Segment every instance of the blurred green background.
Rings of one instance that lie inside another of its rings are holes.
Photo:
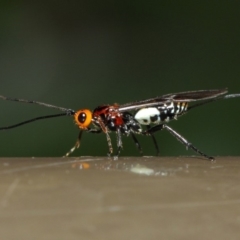
[[[124,103],[153,97],[168,93],[193,90],[223,88],[228,87],[230,92],[240,92],[240,1],[234,1],[77,1],[0,1],[0,95],[36,100],[60,106],[75,109],[88,108],[93,109],[100,104]],[[170,125],[208,155],[239,155],[240,129],[239,125],[240,117],[239,109],[240,98],[217,102],[195,109]],[[0,132],[0,156],[63,156],[74,144],[79,131],[69,116],[55,119],[43,120],[10,130]],[[17,123],[38,116],[57,113],[59,111],[35,105],[4,101],[0,100],[1,115],[0,122],[1,127]],[[72,156],[91,155],[107,155],[107,144],[104,134],[92,135],[85,132],[81,147]],[[189,151],[167,132],[163,131],[156,135],[161,151],[161,155],[193,155],[195,152]],[[124,149],[121,155],[140,155],[131,139],[124,137]],[[150,138],[139,136],[145,155],[155,155],[155,150]],[[115,145],[115,134],[111,135]]]

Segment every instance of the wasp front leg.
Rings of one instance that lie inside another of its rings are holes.
[[[66,153],[64,157],[67,157],[72,153],[78,148],[80,147],[81,140],[83,132],[83,130],[80,130],[77,140],[75,144],[70,150],[70,151]],[[88,127],[87,132],[96,133],[101,133],[102,131],[101,129],[89,128]]]
[[[64,157],[68,157],[69,155],[75,151],[75,149],[79,148],[80,144],[83,131],[84,130],[80,130],[77,140],[75,144],[70,150],[70,151],[67,152]]]

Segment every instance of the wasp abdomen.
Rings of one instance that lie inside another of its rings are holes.
[[[142,108],[136,113],[134,118],[141,124],[143,125],[156,124],[161,124],[159,123],[167,122],[178,116],[183,114],[187,109],[187,103],[183,102],[176,103],[174,102],[169,102],[171,103],[167,103],[154,107]]]

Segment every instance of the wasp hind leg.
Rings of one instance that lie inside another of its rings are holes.
[[[134,142],[136,146],[139,151],[139,152],[142,156],[143,154],[142,148],[139,142],[134,133],[131,132],[131,135]]]
[[[174,130],[168,126],[167,125],[163,125],[163,127],[167,130],[183,144],[188,148],[186,149],[190,148],[202,156],[212,161],[214,160],[214,157],[209,156],[201,151],[189,142],[182,136],[179,134]]]
[[[147,125],[147,132],[146,130],[144,134],[150,135],[152,139],[154,146],[156,150],[156,156],[159,156],[160,154],[159,146],[158,145],[156,139],[154,135],[154,132],[162,130],[163,126],[162,128],[162,125],[158,125],[153,127],[150,127],[150,125]]]
[[[210,156],[209,156],[201,151],[193,145],[186,139],[166,124],[161,124],[163,125],[158,125],[151,128],[146,131],[145,134],[150,134],[150,135],[157,131],[164,129],[168,130],[172,135],[184,145],[188,148],[186,149],[190,148],[194,151],[201,155],[202,156],[212,161],[214,158]]]

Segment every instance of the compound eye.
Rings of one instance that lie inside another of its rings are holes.
[[[88,127],[91,123],[92,119],[92,113],[91,111],[87,109],[82,109],[84,110],[80,110],[76,112],[74,116],[75,122],[79,127],[80,128],[84,129]]]
[[[80,113],[78,117],[78,121],[82,124],[84,124],[84,122],[85,122],[87,117],[85,112],[81,112],[83,113]]]

